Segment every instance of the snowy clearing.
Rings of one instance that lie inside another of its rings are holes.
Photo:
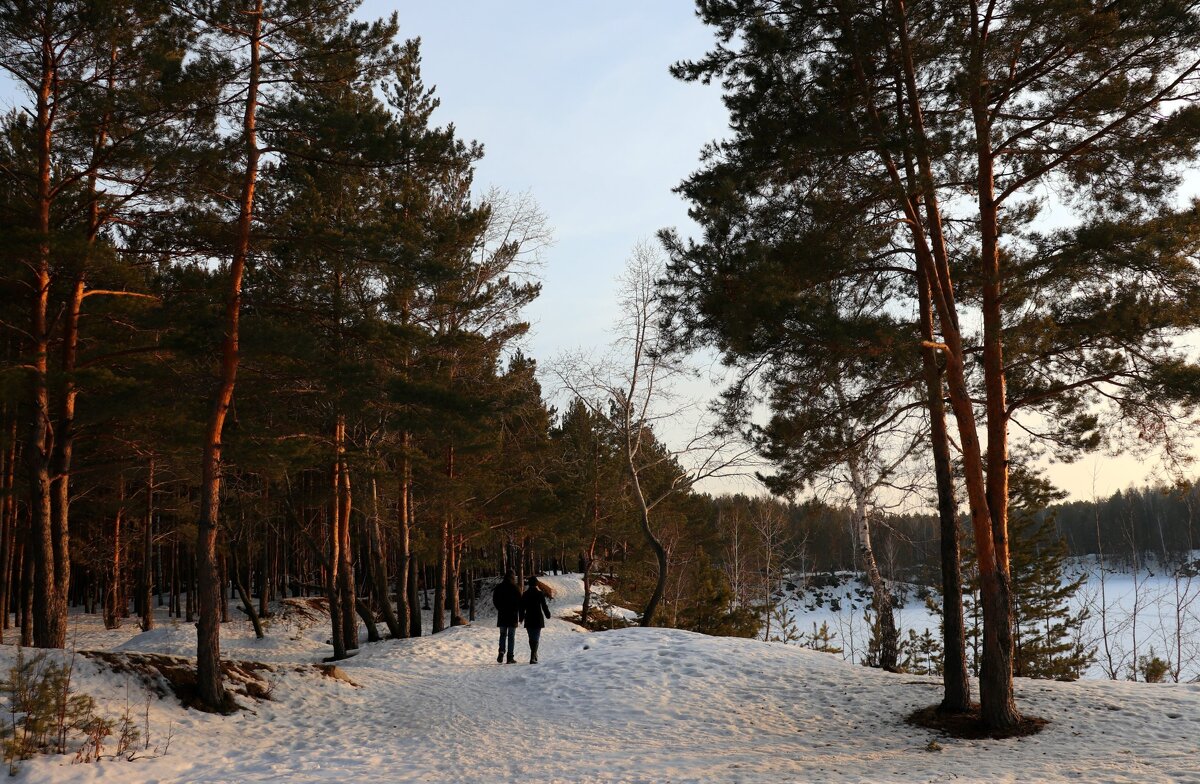
[[[70,765],[70,757],[45,757],[24,763],[17,782],[228,783],[269,782],[776,782],[795,781],[880,782],[987,781],[1200,782],[1200,686],[1097,681],[1069,683],[1017,680],[1021,708],[1052,722],[1041,734],[1023,739],[971,741],[949,739],[903,723],[910,711],[938,701],[937,679],[883,673],[793,646],[659,629],[630,629],[591,634],[555,617],[543,635],[541,664],[528,666],[524,632],[518,632],[518,665],[496,665],[496,631],[487,618],[431,637],[364,645],[359,655],[339,664],[353,684],[283,665],[315,663],[326,653],[327,621],[294,612],[271,622],[266,640],[255,641],[247,623],[238,621],[222,627],[225,657],[272,662],[270,702],[241,701],[250,708],[227,718],[183,709],[173,697],[149,697],[152,744],[173,735],[167,754],[149,759]],[[172,653],[189,653],[195,634],[190,625],[169,623],[147,634],[96,629],[98,618],[78,617],[77,647]],[[90,659],[78,657],[75,683],[115,715],[128,702],[140,721],[149,693],[136,677],[115,674]],[[578,609],[581,588],[576,576],[543,578],[560,593],[551,606],[557,616]],[[16,649],[3,646],[4,663],[11,663]]]

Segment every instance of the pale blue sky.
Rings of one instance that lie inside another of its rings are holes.
[[[724,135],[728,120],[717,88],[679,82],[667,73],[672,61],[702,55],[712,43],[711,32],[696,20],[693,0],[623,0],[604,3],[567,0],[443,0],[367,0],[360,13],[368,17],[398,11],[402,36],[421,38],[425,82],[436,85],[442,104],[436,120],[454,123],[462,136],[483,142],[487,154],[478,167],[477,186],[530,192],[548,216],[557,242],[546,254],[542,296],[528,311],[535,329],[527,344],[532,354],[544,362],[563,350],[607,344],[615,312],[616,277],[635,242],[668,225],[690,230],[685,204],[671,190],[698,165],[698,154],[704,143]]]

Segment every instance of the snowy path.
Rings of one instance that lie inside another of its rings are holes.
[[[341,667],[361,688],[319,676],[284,673],[272,700],[228,718],[204,716],[166,700],[153,704],[152,722],[160,733],[173,720],[176,735],[168,756],[131,763],[72,765],[44,759],[28,765],[18,780],[29,782],[371,782],[802,782],[981,781],[1200,782],[1200,686],[1020,681],[1019,699],[1023,709],[1053,722],[1040,736],[1004,741],[966,741],[938,738],[942,752],[925,751],[934,734],[904,725],[903,716],[938,699],[937,681],[892,675],[844,663],[839,658],[779,644],[701,636],[680,631],[633,629],[591,634],[555,618],[544,632],[540,664],[496,665],[494,628],[485,620],[431,637],[370,645]],[[228,645],[240,657],[245,647],[267,647],[277,660],[310,661],[322,651],[315,628],[269,645],[235,638]],[[131,638],[125,647],[165,649],[188,638],[189,628]],[[124,700],[124,683],[118,676],[82,674],[83,689]],[[550,579],[565,591],[553,610],[562,614],[571,604],[570,578]],[[528,659],[523,630],[518,632],[518,660]]]

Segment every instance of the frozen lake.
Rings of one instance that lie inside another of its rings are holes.
[[[1094,559],[1076,560],[1068,570],[1071,575],[1085,574],[1087,579],[1073,599],[1073,610],[1086,609],[1088,613],[1078,639],[1088,649],[1095,649],[1095,660],[1084,674],[1084,678],[1132,680],[1136,661],[1152,654],[1167,661],[1171,668],[1167,680],[1200,681],[1200,576],[1170,573],[1166,568],[1156,566],[1136,571],[1101,569]],[[849,661],[859,662],[866,651],[869,635],[864,612],[870,601],[870,591],[851,573],[839,573],[839,585],[788,591],[782,605],[800,632],[808,634],[825,623],[835,636],[833,644],[843,649],[841,655]],[[899,587],[906,599],[896,613],[902,640],[907,638],[909,630],[940,636],[938,616],[929,610],[918,587],[904,584]],[[778,619],[772,619],[771,636],[778,636]]]

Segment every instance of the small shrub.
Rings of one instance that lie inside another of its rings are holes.
[[[85,757],[96,758],[101,752],[104,740],[112,732],[112,724],[97,716],[93,698],[72,690],[73,658],[64,665],[48,660],[45,654],[26,659],[23,650],[18,649],[17,658],[0,685],[0,691],[6,699],[8,720],[0,731],[0,738],[10,773],[15,775],[18,763],[38,753],[67,753],[69,739],[73,733],[83,733],[87,750],[79,750]]]
[[[114,722],[94,714],[93,713],[79,729],[83,732],[85,741],[76,753],[75,762],[80,763],[88,763],[99,760],[103,753],[104,741],[113,734]]]
[[[773,621],[770,641],[788,644],[802,644],[805,638],[805,634],[801,632],[795,619],[784,605],[776,605],[771,610],[771,616]]]
[[[823,653],[838,654],[842,653],[843,649],[835,644],[836,634],[829,629],[828,623],[823,621],[819,629],[813,621],[813,630],[811,634],[803,634],[800,642],[801,646]]]
[[[1170,672],[1170,663],[1155,655],[1154,649],[1150,648],[1150,655],[1140,657],[1138,663],[1138,671],[1146,683],[1163,683]]]
[[[943,648],[940,640],[927,628],[920,636],[912,629],[908,629],[908,639],[901,642],[900,648],[901,662],[901,669],[905,672],[921,675],[935,676],[943,674]]]

